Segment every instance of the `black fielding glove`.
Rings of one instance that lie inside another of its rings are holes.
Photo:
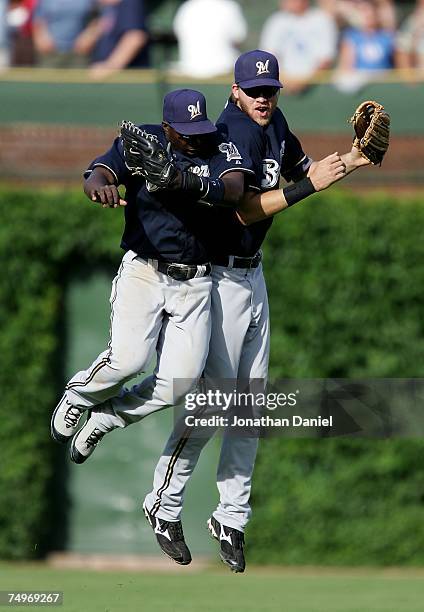
[[[120,136],[122,140],[125,162],[132,175],[140,175],[149,183],[163,189],[174,189],[179,187],[181,182],[181,173],[179,170],[169,158],[166,151],[156,136],[145,131],[139,128],[133,123],[129,121],[122,121],[120,128]]]

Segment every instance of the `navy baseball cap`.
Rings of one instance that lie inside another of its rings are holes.
[[[241,87],[246,89],[260,86],[283,87],[279,79],[279,66],[277,58],[270,53],[257,49],[243,54],[236,60],[235,67],[235,83]]]
[[[209,134],[217,131],[215,125],[207,118],[206,101],[202,93],[195,90],[187,89],[181,89],[170,92],[164,97],[163,114],[163,121],[167,123],[179,133],[186,135]]]

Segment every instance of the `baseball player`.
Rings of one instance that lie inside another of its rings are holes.
[[[337,153],[315,163],[304,152],[299,141],[290,130],[284,116],[277,106],[280,87],[278,63],[274,55],[256,50],[240,56],[235,66],[235,83],[232,88],[232,96],[217,123],[218,128],[235,144],[239,153],[253,160],[256,182],[249,181],[250,192],[238,207],[238,220],[231,209],[215,208],[199,213],[199,224],[207,229],[206,241],[212,262],[212,332],[204,374],[206,379],[259,380],[266,384],[269,356],[269,312],[265,282],[262,270],[260,247],[271,224],[273,215],[332,183],[359,167],[368,163],[355,148],[341,157]],[[208,521],[208,530],[219,543],[221,559],[236,573],[245,570],[244,548],[244,530],[251,514],[249,502],[252,475],[258,444],[257,437],[235,437],[229,428],[224,430],[217,474],[217,483],[220,499],[218,506]],[[208,439],[178,423],[167,443],[155,471],[152,491],[145,498],[142,508],[154,528],[160,547],[177,562],[181,562],[180,552],[186,545],[181,540],[175,543],[161,529],[162,524],[176,525],[182,534],[180,518],[185,486]],[[292,184],[282,190],[277,190],[281,175]],[[138,391],[134,388],[127,398],[133,400]]]
[[[85,460],[108,428],[96,423],[94,408],[118,394],[125,382],[145,369],[156,352],[157,364],[153,375],[145,379],[139,387],[137,411],[121,405],[116,411],[108,404],[112,425],[122,427],[151,413],[177,403],[172,382],[174,377],[195,381],[204,370],[210,335],[210,300],[211,284],[209,256],[191,218],[192,205],[202,197],[205,202],[238,203],[244,187],[244,173],[253,173],[248,166],[250,162],[239,157],[237,167],[226,155],[216,128],[207,118],[205,97],[198,91],[184,89],[169,93],[164,99],[163,124],[144,126],[162,145],[180,169],[179,179],[201,176],[203,193],[159,191],[141,177],[132,175],[127,166],[120,137],[116,139],[109,151],[94,160],[86,171],[84,189],[87,196],[107,207],[125,206],[125,227],[121,244],[125,252],[117,274],[113,282],[111,296],[111,324],[109,344],[88,369],[78,372],[69,382],[51,420],[51,435],[55,441],[66,443],[76,433],[82,415],[91,409],[91,417],[73,440],[70,457],[79,464]],[[117,188],[121,183],[126,189],[125,198],[121,198]]]

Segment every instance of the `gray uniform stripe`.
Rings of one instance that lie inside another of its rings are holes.
[[[157,499],[150,512],[154,517],[159,509],[163,492],[169,487],[176,462],[177,461],[189,438],[193,427],[187,426],[177,444],[171,456],[165,475],[163,485],[157,490]],[[197,417],[207,410],[207,406],[199,408],[195,413]]]
[[[96,365],[90,374],[85,381],[78,381],[71,383],[70,383],[66,386],[66,390],[72,389],[78,387],[86,386],[94,377],[100,370],[108,364],[109,360],[109,356],[106,356],[101,362]]]
[[[174,451],[169,461],[163,485],[158,489],[157,494],[157,499],[150,512],[154,517],[159,509],[162,496],[163,492],[167,489],[170,483],[173,472],[176,462],[184,447],[188,439],[188,435],[187,437],[181,437],[178,442]],[[186,428],[185,433],[190,428]]]

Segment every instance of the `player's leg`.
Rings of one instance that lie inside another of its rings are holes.
[[[245,435],[238,436],[235,430],[228,428],[224,430],[217,474],[217,484],[220,496],[219,505],[213,514],[214,518],[222,524],[237,530],[243,532],[251,514],[251,509],[249,503],[252,476],[258,445],[257,437],[249,437]],[[265,281],[260,267],[249,273],[252,286],[252,319],[245,337],[240,357],[238,376],[239,381],[251,381],[251,391],[258,392],[265,390],[268,369],[270,336],[269,319],[269,309]]]
[[[157,363],[153,375],[148,377],[138,385],[92,410],[90,419],[74,438],[71,447],[71,458],[78,463],[84,462],[92,453],[98,441],[121,422],[125,426],[140,420],[150,414],[174,405],[195,386],[202,372],[206,359],[210,333],[210,301],[211,281],[210,277],[202,277],[183,282],[176,281],[158,272],[162,277],[162,283],[164,290],[166,309],[156,347],[157,355]]]
[[[208,528],[211,535],[219,542],[221,559],[235,572],[243,572],[245,568],[244,547],[244,530],[251,514],[249,502],[252,476],[259,440],[254,436],[255,432],[250,432],[251,437],[247,437],[247,430],[243,435],[237,436],[237,431],[226,427],[223,433],[223,438],[217,473],[217,484],[220,496],[218,507],[208,521]],[[266,384],[269,352],[269,315],[265,283],[260,269],[250,274],[252,289],[252,320],[245,338],[240,358],[238,378],[243,387],[250,380],[249,390],[255,392],[263,392]]]
[[[63,397],[52,416],[52,435],[57,441],[66,442],[76,431],[79,418],[83,412],[103,403],[118,393],[125,382],[144,369],[152,359],[163,322],[163,314],[165,303],[164,291],[155,271],[146,264],[136,259],[136,254],[129,250],[124,256],[117,274],[113,282],[110,300],[111,312],[110,339],[108,349],[99,356],[88,369],[78,372],[68,383]],[[118,416],[114,425],[121,427],[125,426],[125,420]]]
[[[251,288],[241,272],[232,271],[228,274],[225,268],[214,266],[212,271],[211,318],[212,329],[208,356],[205,367],[205,375],[208,381],[219,379],[236,379],[243,342],[251,321],[250,310]],[[174,428],[155,469],[152,491],[145,497],[145,505],[149,511],[154,511],[155,515],[161,519],[176,521],[180,519],[184,496],[185,487],[196,465],[202,450],[213,434],[213,429],[184,427],[183,417]]]

